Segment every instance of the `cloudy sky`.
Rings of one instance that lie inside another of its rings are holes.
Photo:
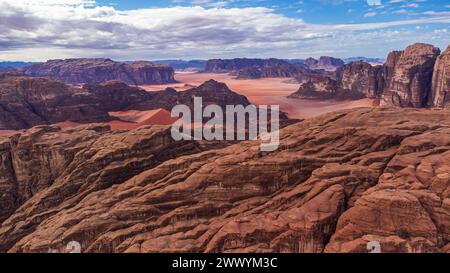
[[[248,57],[302,58],[326,55],[338,57],[363,56],[384,58],[389,51],[402,48],[415,42],[431,43],[444,50],[450,43],[450,1],[440,0],[288,0],[281,1],[262,0],[116,0],[0,0],[0,60],[44,61],[48,59],[78,57],[109,57],[117,60],[150,59],[194,59]]]

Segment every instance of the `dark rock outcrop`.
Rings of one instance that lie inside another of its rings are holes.
[[[313,58],[309,58],[305,60],[305,65],[311,69],[317,70],[320,69],[328,71],[335,71],[336,69],[345,65],[344,61],[340,59],[327,56],[322,56],[317,60]]]
[[[10,72],[14,72],[19,70],[18,69],[13,67],[7,66],[0,66],[0,73]]]
[[[394,51],[389,54],[387,60],[383,66],[373,66],[368,63],[360,61],[347,64],[337,69],[334,76],[316,77],[312,80],[306,77],[296,79],[301,85],[298,91],[289,97],[296,98],[320,99],[332,98],[359,99],[363,97],[381,99],[381,106],[391,106],[420,108],[428,106],[433,107],[445,107],[450,99],[446,95],[449,91],[448,76],[448,53],[444,53],[439,57],[439,49],[431,45],[423,44],[415,44],[402,51]],[[309,59],[306,63],[313,64],[317,60]]]
[[[223,83],[211,80],[199,86],[182,92],[178,92],[170,88],[159,92],[147,92],[137,87],[131,87],[122,82],[112,81],[100,84],[88,84],[80,88],[72,87],[60,82],[44,78],[25,77],[19,73],[0,74],[0,130],[11,130],[26,129],[38,125],[44,125],[68,121],[81,123],[104,122],[116,119],[107,114],[110,112],[132,110],[143,110],[164,109],[171,111],[174,106],[183,104],[193,108],[194,97],[202,97],[203,105],[215,104],[225,108],[226,105],[239,105],[248,106],[250,103],[247,98],[232,91]],[[282,115],[286,120],[287,118],[283,113]]]
[[[346,90],[350,91],[354,93],[360,93],[368,98],[378,98],[382,94],[384,87],[384,83],[383,70],[382,66],[373,66],[364,62],[360,61],[345,65],[337,70],[337,78],[339,82],[339,86],[341,90]]]
[[[415,44],[408,47],[399,56],[399,53],[394,53],[393,56],[389,56],[387,65],[388,69],[394,69],[389,74],[385,76],[387,82],[383,93],[381,105],[386,106],[414,107],[418,108],[427,106],[430,98],[433,73],[435,62],[440,53],[439,49],[431,45],[423,44]]]
[[[108,114],[98,108],[98,101],[92,97],[89,93],[81,89],[69,87],[63,83],[43,78],[34,78],[24,77],[17,73],[0,75],[0,130],[5,130],[9,129],[14,130],[28,128],[38,125],[65,121],[82,122],[90,122],[107,121],[111,119]]]
[[[299,90],[289,96],[289,98],[310,99],[332,99],[337,97],[338,85],[337,81],[328,76],[314,75],[307,76],[303,76],[297,80],[301,83]]]
[[[242,69],[253,68],[258,68],[275,66],[280,65],[285,65],[290,64],[284,60],[274,59],[258,59],[238,58],[235,59],[212,59],[207,61],[204,72],[209,73],[225,73],[236,72]]]
[[[434,69],[432,83],[430,100],[429,105],[433,107],[450,108],[450,45],[437,59]]]
[[[171,83],[175,82],[174,77],[174,72],[173,68],[167,66],[154,64],[150,62],[142,61],[127,63],[116,62],[109,59],[67,59],[65,60],[51,60],[44,63],[30,66],[23,69],[23,71],[26,75],[34,77],[45,77],[64,82],[68,84],[81,84],[100,83],[115,80],[121,81],[132,85],[155,84]]]
[[[41,127],[10,137],[0,137],[1,157],[0,185],[6,194],[1,197],[2,208],[8,207],[8,214],[2,211],[0,231],[0,251],[19,252],[47,252],[51,249],[64,252],[69,241],[79,241],[83,252],[367,252],[367,242],[380,241],[382,252],[446,252],[450,242],[449,191],[450,151],[450,123],[448,110],[421,111],[414,109],[354,109],[329,114],[289,126],[281,131],[280,149],[271,153],[260,153],[259,142],[244,142],[224,148],[201,149],[198,142],[172,142],[169,130],[161,127],[143,128],[127,132],[112,132],[104,127],[97,127],[62,130],[51,127]],[[14,196],[20,196],[20,203],[14,204]]]
[[[284,64],[280,65],[277,65],[265,67],[256,67],[246,68],[242,69],[237,72],[237,79],[249,79],[270,78],[275,78],[279,77],[294,78],[303,75],[315,74],[319,74],[319,72],[315,72],[309,69],[303,64]]]

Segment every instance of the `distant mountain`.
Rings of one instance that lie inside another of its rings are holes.
[[[12,61],[0,61],[0,67],[6,67],[20,69],[24,67],[36,64],[38,64],[38,62],[30,62]]]
[[[188,70],[193,71],[203,71],[205,68],[207,61],[205,60],[156,60],[158,61],[153,61],[153,63],[158,64],[167,65],[175,69],[175,70],[179,70],[188,71]]]
[[[376,58],[358,57],[351,57],[349,58],[343,59],[345,63],[348,63],[362,61],[368,63],[383,63],[387,60],[380,58]]]
[[[116,62],[110,59],[96,58],[98,59],[84,58],[77,59],[55,60],[50,60],[45,63],[29,66],[22,70],[27,76],[38,77],[47,77],[55,80],[62,81],[67,84],[75,84],[98,83],[116,80],[124,82],[128,84],[136,85],[151,84],[162,84],[175,82],[174,75],[174,71],[171,67],[144,61],[137,61],[129,63]]]
[[[305,62],[305,60],[303,59],[285,59],[283,60],[290,64],[304,64]]]

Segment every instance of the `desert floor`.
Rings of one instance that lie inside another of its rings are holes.
[[[287,96],[297,91],[299,85],[292,83],[292,79],[284,78],[268,78],[252,80],[238,80],[227,74],[199,73],[177,73],[175,78],[179,83],[166,85],[153,85],[141,86],[148,91],[157,91],[165,89],[167,87],[172,87],[179,91],[187,90],[193,86],[197,86],[208,80],[213,79],[217,81],[226,83],[230,89],[240,94],[245,95],[254,105],[280,105],[280,110],[288,113],[289,117],[302,119],[317,116],[322,114],[339,110],[360,107],[372,107],[375,100],[367,99],[352,101],[339,101],[329,100],[325,101],[294,99],[287,98]]]

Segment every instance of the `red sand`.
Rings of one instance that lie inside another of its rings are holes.
[[[156,110],[142,111],[134,110],[119,112],[110,112],[109,114],[120,119],[120,120],[137,124],[140,126],[145,125],[169,125],[173,123],[178,119],[172,118],[170,112],[163,109],[158,109]]]
[[[18,132],[19,131],[9,130],[0,130],[0,136],[7,136],[12,135]]]
[[[119,112],[112,112],[108,113],[112,116],[121,119],[108,122],[106,124],[110,125],[112,130],[129,130],[137,128],[142,126],[149,125],[168,125],[172,124],[178,119],[172,118],[170,113],[163,109],[159,109],[155,110],[143,111],[134,110]],[[67,121],[54,124],[64,129],[77,127],[84,124]]]
[[[148,91],[156,91],[165,89],[167,87],[172,87],[179,91],[184,91],[190,88],[184,86],[187,84],[197,86],[208,80],[213,79],[227,84],[231,90],[246,96],[254,105],[280,105],[280,109],[288,114],[292,118],[308,118],[339,110],[360,107],[374,107],[374,100],[369,99],[365,99],[353,101],[344,101],[326,100],[328,101],[295,99],[285,98],[289,95],[297,91],[299,86],[298,84],[289,83],[290,78],[268,78],[252,80],[238,80],[227,74],[199,73],[176,73],[176,80],[180,83],[165,85],[153,85],[141,86]]]

